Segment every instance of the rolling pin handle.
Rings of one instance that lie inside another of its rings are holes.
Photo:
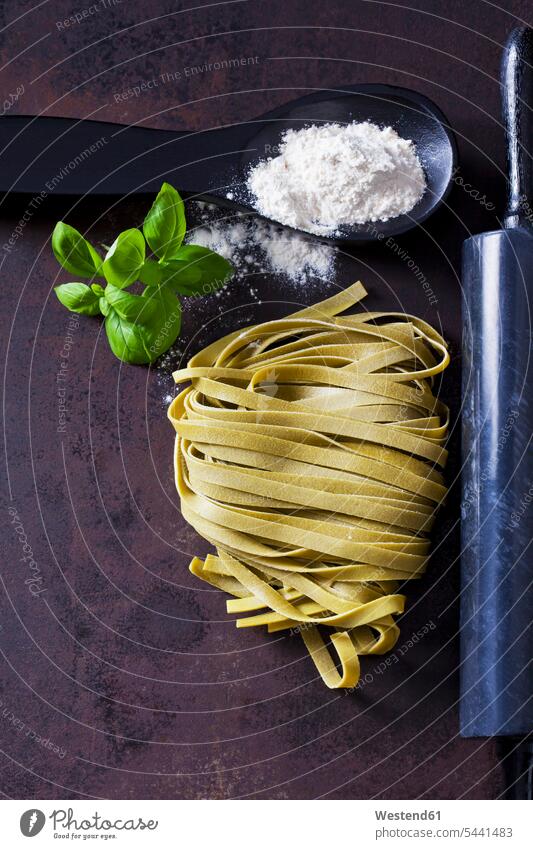
[[[519,27],[511,32],[503,56],[501,76],[503,112],[503,118],[506,130],[508,170],[508,201],[504,224],[505,228],[521,226],[533,227],[533,161],[530,149],[533,132],[533,30],[529,27]]]

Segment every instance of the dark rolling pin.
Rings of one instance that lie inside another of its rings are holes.
[[[502,67],[503,112],[507,137],[509,195],[503,230],[476,235],[465,242],[463,252],[463,284],[464,288],[462,569],[460,727],[462,736],[502,737],[508,798],[533,799],[533,708],[533,551],[530,545],[533,510],[533,463],[531,439],[533,420],[533,367],[531,345],[533,316],[533,30],[523,27],[513,31],[506,46]]]

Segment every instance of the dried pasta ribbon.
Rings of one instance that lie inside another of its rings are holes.
[[[329,688],[354,688],[360,675],[360,655],[387,653],[398,640],[399,629],[393,618],[404,611],[403,582],[424,573],[429,551],[429,534],[436,512],[446,493],[442,475],[447,453],[444,447],[449,419],[448,410],[432,393],[433,380],[450,362],[443,338],[424,321],[399,313],[361,313],[343,315],[367,294],[359,282],[331,298],[287,317],[233,332],[199,352],[174,377],[177,383],[189,383],[170,405],[169,417],[176,431],[175,476],[184,517],[218,552],[203,559],[193,558],[190,572],[234,597],[226,603],[239,628],[265,626],[269,632],[291,629],[299,631],[322,679]]]

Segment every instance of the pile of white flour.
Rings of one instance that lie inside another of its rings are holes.
[[[247,187],[255,199],[256,210],[267,217],[298,229],[321,235],[333,235],[347,225],[387,220],[410,211],[422,196],[426,185],[424,173],[413,142],[402,138],[390,127],[382,128],[369,122],[344,124],[332,123],[284,132],[279,149],[279,155],[260,162],[248,174]]]

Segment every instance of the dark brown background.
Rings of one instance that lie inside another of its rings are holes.
[[[172,433],[165,416],[166,397],[172,389],[169,371],[123,366],[111,356],[97,320],[81,318],[68,361],[66,434],[57,434],[56,378],[68,317],[51,292],[58,271],[47,240],[59,216],[103,242],[143,219],[146,203],[133,200],[108,208],[103,199],[74,206],[52,196],[31,218],[10,254],[2,251],[2,360],[5,364],[5,454],[9,478],[4,489],[0,652],[1,793],[14,798],[216,798],[239,797],[272,798],[494,798],[502,791],[502,776],[492,741],[459,739],[457,715],[458,673],[457,617],[459,492],[456,484],[438,523],[435,550],[427,577],[410,589],[396,661],[380,675],[379,658],[364,661],[365,688],[348,696],[324,688],[299,639],[236,631],[220,594],[198,584],[186,570],[191,555],[207,548],[182,521],[172,479]],[[190,130],[250,118],[313,89],[382,81],[412,87],[437,101],[457,133],[462,178],[499,211],[504,197],[504,148],[500,122],[498,76],[501,47],[511,26],[528,15],[528,2],[505,0],[505,8],[480,0],[411,0],[405,3],[308,0],[241,0],[211,4],[131,1],[113,4],[65,30],[56,24],[91,2],[4,3],[2,7],[2,96],[26,88],[12,112],[80,116]],[[327,294],[361,276],[371,291],[366,306],[408,310],[444,328],[454,356],[442,390],[457,418],[460,399],[461,300],[458,273],[461,242],[469,233],[498,226],[495,212],[456,185],[448,203],[423,229],[399,240],[432,284],[438,302],[432,306],[410,269],[381,244],[341,258],[336,282],[298,288],[265,273],[234,285],[221,301],[212,298],[186,306],[181,353],[231,328]],[[8,508],[16,508],[42,575],[42,595],[33,598],[24,582],[27,574]],[[240,56],[259,56],[254,65],[184,78],[183,68]],[[182,78],[117,104],[114,94],[166,71]],[[4,244],[27,207],[13,199],[0,207],[0,244]],[[459,469],[457,429],[453,429],[449,481],[453,484]],[[431,622],[436,626],[412,648],[402,652],[413,633]],[[67,752],[62,759],[44,746],[47,739]]]

